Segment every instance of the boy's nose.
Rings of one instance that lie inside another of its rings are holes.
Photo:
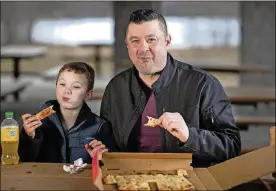
[[[72,92],[70,88],[67,88],[65,92],[65,94],[69,94],[68,95],[72,94]]]

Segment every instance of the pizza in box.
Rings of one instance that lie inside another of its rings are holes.
[[[157,172],[139,173],[128,173],[112,174],[108,174],[103,177],[103,183],[107,185],[116,185],[117,189],[120,190],[179,190],[188,191],[195,190],[195,188],[193,184],[187,179],[188,177],[187,171],[183,169],[178,169],[176,174],[168,173]]]

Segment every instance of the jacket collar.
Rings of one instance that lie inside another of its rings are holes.
[[[175,74],[177,66],[177,63],[169,53],[167,53],[167,62],[165,67],[161,73],[158,79],[152,86],[153,91],[157,94],[162,91],[162,89],[166,87],[172,80]],[[133,66],[132,70],[133,74],[133,78],[132,78],[133,82],[132,83],[133,87],[141,87],[141,85],[139,85],[139,81],[141,81],[141,79],[139,77],[137,69]],[[137,91],[137,88],[136,90],[134,89],[133,91]],[[134,77],[135,80],[133,80]]]
[[[49,117],[49,118],[58,128],[61,134],[64,136],[64,129],[61,121],[61,117],[60,106],[57,100],[51,100],[47,102],[46,103],[46,107],[48,107],[52,105],[54,105],[53,108],[56,112],[56,113],[50,116]],[[91,111],[91,110],[86,103],[87,102],[84,102],[82,107],[76,120],[74,125],[73,126],[70,130],[77,126],[81,123],[87,120],[88,116]]]

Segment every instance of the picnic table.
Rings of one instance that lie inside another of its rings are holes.
[[[19,96],[20,92],[21,92],[30,85],[31,85],[31,82],[26,82],[16,81],[16,82],[9,84],[2,85],[1,83],[1,101],[6,99],[7,96],[12,95],[13,95],[16,101],[20,100],[19,99]]]
[[[259,103],[272,103],[276,101],[275,94],[275,88],[252,87],[247,86],[243,87],[225,87],[224,89],[232,104],[240,104],[255,105]],[[101,100],[104,92],[104,89],[99,89],[95,91],[94,90],[94,95],[92,99]]]
[[[22,59],[30,59],[43,56],[45,55],[47,51],[45,47],[24,46],[15,45],[8,45],[10,46],[5,46],[1,47],[1,59],[12,59],[13,61],[13,75],[16,80],[20,75],[20,64]]]
[[[210,63],[205,64],[201,63],[202,64],[195,64],[197,63],[193,64],[193,65],[202,69],[203,70],[211,72],[229,72],[240,73],[244,72],[253,73],[270,73],[275,70],[273,68],[268,66],[248,64],[240,65],[230,65],[212,64],[208,64]]]
[[[89,165],[80,172],[76,174],[71,174],[64,172],[62,168],[63,164],[61,163],[20,163],[17,165],[1,165],[1,190],[98,190],[92,182],[91,174],[91,165]],[[190,176],[196,178],[192,172],[192,168],[190,166],[191,158],[192,154],[162,153],[158,154],[150,153],[106,153],[107,159],[104,155],[104,166],[102,167],[103,173],[108,172],[115,171],[119,168],[122,170],[135,170],[139,171],[148,170],[170,170],[179,168],[183,168],[187,170]],[[230,189],[237,191],[246,190],[247,187],[252,191],[258,190],[263,191],[267,191],[262,181],[258,180],[248,183],[242,184],[242,189]],[[104,185],[105,190],[117,190],[111,185]],[[201,184],[194,182],[197,188],[200,190]],[[269,180],[261,179],[265,182],[269,182]]]
[[[238,104],[243,105],[241,104],[251,105],[255,105],[255,106],[259,103],[269,103],[274,102],[274,104],[276,100],[275,97],[275,88],[254,87],[247,86],[242,86],[238,87],[226,87],[225,90],[226,94],[229,98],[230,99],[232,104]]]
[[[94,60],[95,62],[97,75],[100,77],[102,76],[102,73],[100,65],[101,63],[101,52],[102,48],[107,47],[111,47],[112,45],[108,43],[81,43],[83,44],[78,44],[78,46],[83,47],[89,47],[94,48],[95,52],[94,59],[96,60]]]
[[[232,65],[228,65],[217,63],[202,63],[192,62],[192,61],[188,63],[203,70],[210,72],[228,72],[241,73],[245,72],[252,73],[271,73],[276,70],[273,67],[261,65],[246,64]],[[128,59],[123,59],[120,61],[120,65],[123,67],[128,67],[133,65],[131,61]]]

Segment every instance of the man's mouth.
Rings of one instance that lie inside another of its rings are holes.
[[[149,60],[153,58],[151,57],[139,57],[139,59],[144,60]]]

